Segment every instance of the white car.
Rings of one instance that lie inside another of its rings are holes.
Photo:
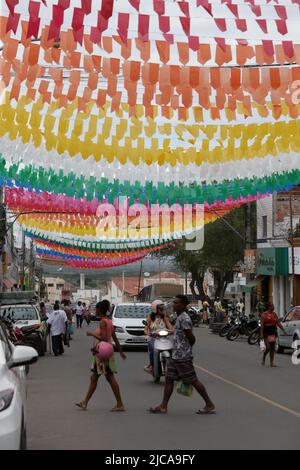
[[[25,366],[31,364],[37,360],[38,354],[36,350],[28,346],[14,346],[7,337],[5,328],[0,324],[0,450],[11,450],[26,449],[26,381]]]
[[[284,335],[282,331],[278,328],[278,336],[276,345],[276,349],[278,353],[283,353],[285,348],[291,348],[294,341],[300,340],[300,306],[295,306],[297,307],[292,308],[290,312],[286,315],[282,322],[283,326],[288,335]]]
[[[116,334],[121,346],[147,346],[148,340],[147,336],[144,333],[145,326],[143,323],[151,312],[151,303],[123,303],[115,306],[112,316],[112,319]]]

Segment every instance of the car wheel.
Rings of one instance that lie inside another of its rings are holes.
[[[280,345],[279,346],[279,341],[278,336],[276,340],[275,349],[276,353],[281,354],[285,353],[284,352],[285,348]]]
[[[21,429],[20,446],[20,450],[27,450],[27,436],[26,429],[24,421],[24,417],[22,415],[22,425]]]

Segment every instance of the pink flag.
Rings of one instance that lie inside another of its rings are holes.
[[[293,43],[292,41],[283,41],[282,44],[284,52],[287,57],[292,58],[294,56],[294,52]]]
[[[178,4],[180,8],[184,14],[184,15],[188,17],[190,16],[189,11],[189,4],[187,2],[181,1],[179,2],[178,3]]]
[[[108,20],[112,15],[113,12],[114,0],[102,0],[101,14],[103,18]]]
[[[214,38],[216,42],[223,51],[224,52],[226,52],[226,45],[225,38]]]
[[[281,5],[274,5],[274,7],[280,19],[285,20],[287,20],[287,16],[286,7]]]
[[[287,34],[288,30],[287,29],[287,25],[285,20],[275,20],[277,27],[278,32],[283,35]]]
[[[273,41],[269,40],[263,40],[262,43],[265,51],[267,55],[272,56],[274,55],[274,48]]]
[[[81,0],[81,3],[82,7],[81,7],[84,11],[86,15],[90,14],[91,12],[91,0]],[[103,2],[102,0],[102,4],[103,6]]]
[[[238,29],[243,32],[247,31],[247,23],[245,19],[236,19],[235,22]]]
[[[138,11],[139,11],[140,1],[141,0],[129,0],[129,3]]]

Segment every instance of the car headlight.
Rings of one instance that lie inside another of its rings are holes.
[[[12,401],[14,393],[14,390],[12,389],[7,389],[0,392],[0,412],[3,411],[9,407]]]
[[[118,333],[124,333],[124,329],[121,327],[115,326],[114,329],[115,327],[115,332]]]

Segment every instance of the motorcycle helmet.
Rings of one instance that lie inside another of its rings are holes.
[[[153,313],[157,313],[157,308],[159,305],[163,305],[163,302],[160,300],[154,300],[151,305],[151,309]]]

